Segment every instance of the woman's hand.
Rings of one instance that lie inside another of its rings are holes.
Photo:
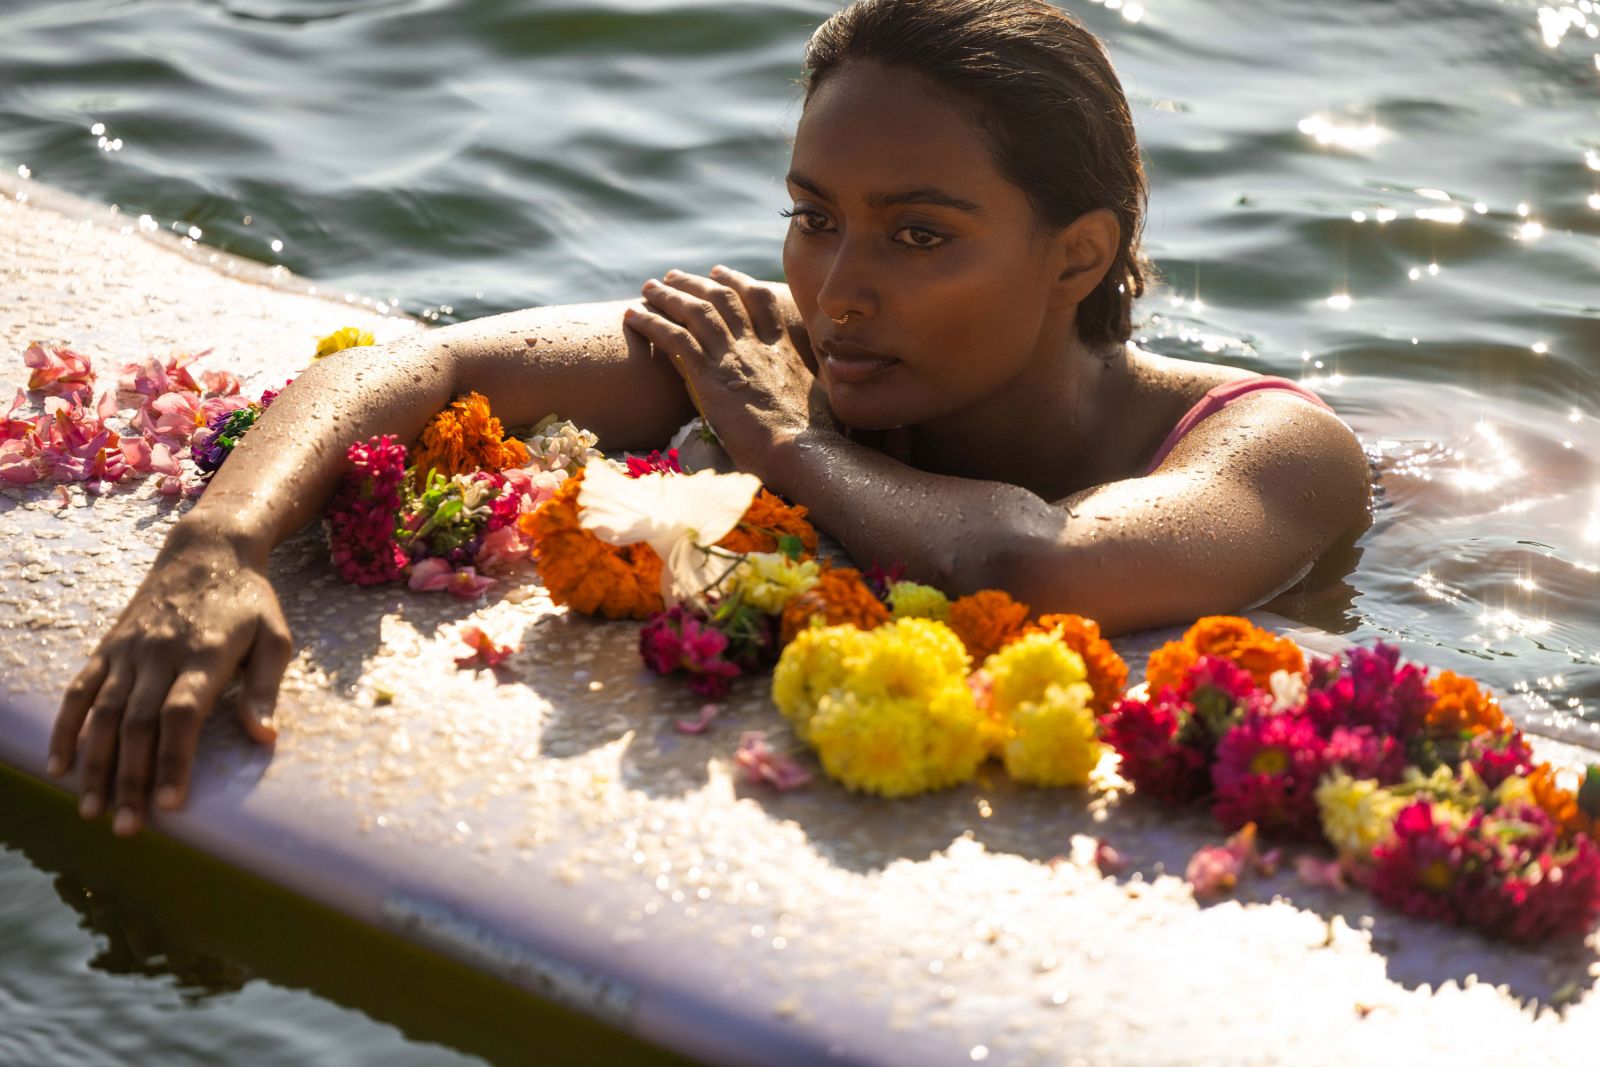
[[[815,426],[836,427],[826,396],[809,365],[809,347],[803,330],[778,289],[719,265],[708,278],[670,270],[662,281],[651,279],[641,289],[648,309],[626,309],[623,322],[671,358],[702,414],[740,468],[760,475],[759,465],[774,445]]]
[[[241,668],[245,677],[237,714],[248,736],[258,743],[270,743],[277,735],[268,720],[292,652],[290,633],[276,597],[259,561],[245,559],[228,539],[180,525],[123,613],[66,691],[51,736],[47,772],[57,777],[71,768],[81,740],[83,759],[81,815],[92,820],[109,807],[115,808],[114,831],[123,836],[137,832],[143,822],[152,786],[157,807],[170,810],[183,804],[202,722],[229,681]]]

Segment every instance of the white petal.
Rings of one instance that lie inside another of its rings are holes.
[[[705,590],[733,564],[729,560],[711,555],[686,536],[676,542],[664,557],[665,562],[662,572],[662,597],[668,605],[685,602],[697,607],[703,606]]]
[[[601,539],[618,546],[642,542],[671,544],[685,533],[689,527],[674,521],[670,502],[663,492],[664,478],[652,477],[634,479],[617,471],[605,460],[594,459],[584,466],[584,482],[579,492],[580,520],[582,527],[595,533]]]

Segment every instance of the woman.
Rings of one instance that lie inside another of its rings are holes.
[[[284,392],[172,534],[133,601],[66,692],[51,743],[50,772],[63,775],[82,749],[84,817],[114,808],[117,833],[139,829],[151,790],[160,808],[182,804],[200,724],[225,685],[242,670],[241,720],[253,739],[271,741],[270,716],[292,644],[264,565],[273,546],[319,515],[340,476],[345,445],[384,432],[410,439],[457,394],[480,391],[507,425],[528,424],[551,409],[598,433],[607,451],[657,446],[699,408],[734,462],[809,510],[857,560],[903,561],[911,576],[955,592],[1002,587],[1037,610],[1082,612],[1114,632],[1248,607],[1295,583],[1330,544],[1367,522],[1367,465],[1356,438],[1318,399],[1292,383],[1144,353],[1129,345],[1132,303],[1145,287],[1137,246],[1145,188],[1127,104],[1102,49],[1082,27],[1041,0],[861,0],[819,28],[806,50],[805,106],[793,146],[784,287],[715,267],[708,277],[674,271],[643,286],[643,301],[530,310],[457,325],[310,368]]]

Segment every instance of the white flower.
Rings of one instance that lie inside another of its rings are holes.
[[[664,561],[661,593],[668,604],[697,600],[728,568],[728,561],[714,557],[706,550],[731,532],[750,505],[761,485],[754,475],[702,471],[692,475],[652,474],[637,478],[628,477],[603,460],[590,460],[584,469],[584,479],[578,498],[581,525],[608,543],[619,546],[641,542],[648,543]]]
[[[1269,682],[1274,702],[1274,710],[1283,711],[1303,704],[1307,695],[1307,685],[1303,675],[1280,669],[1271,674]]]

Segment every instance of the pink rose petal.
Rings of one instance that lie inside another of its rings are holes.
[[[720,712],[720,705],[713,702],[709,702],[702,705],[697,718],[692,720],[678,719],[675,727],[682,733],[697,735],[703,733]]]
[[[791,758],[772,749],[766,740],[764,731],[747,731],[742,736],[734,757],[746,780],[755,783],[766,782],[782,792],[810,783],[812,776],[807,769]]]

